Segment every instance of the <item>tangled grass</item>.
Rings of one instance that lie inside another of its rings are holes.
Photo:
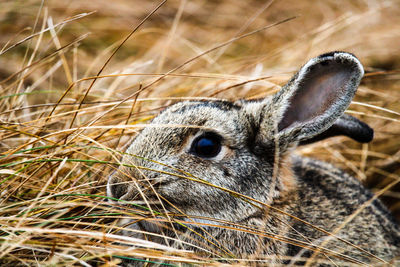
[[[342,50],[355,53],[366,67],[366,74],[348,112],[362,119],[375,129],[375,138],[372,143],[361,145],[340,137],[304,147],[298,153],[332,162],[360,179],[379,196],[400,221],[400,6],[396,0],[380,1],[245,1],[168,1],[156,9],[160,2],[139,0],[91,1],[30,1],[2,1],[0,13],[0,238],[0,261],[2,265],[101,265],[114,266],[124,258],[144,258],[167,265],[184,263],[218,265],[221,254],[215,253],[215,258],[208,258],[190,251],[180,250],[119,234],[120,227],[116,219],[126,216],[141,218],[152,213],[139,205],[122,209],[108,204],[105,187],[109,174],[117,168],[122,153],[140,128],[166,106],[183,99],[222,98],[226,99],[259,98],[277,91],[307,59],[327,51]],[[242,265],[254,263],[233,258],[228,260]]]

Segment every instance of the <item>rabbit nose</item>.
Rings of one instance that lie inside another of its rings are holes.
[[[132,200],[139,195],[139,191],[146,192],[148,193],[151,187],[156,186],[161,183],[158,179],[158,173],[132,173],[132,170],[130,173],[130,179],[126,178],[121,178],[119,173],[115,172],[109,177],[107,187],[107,195],[110,197],[121,200]]]
[[[135,190],[135,187],[130,183],[126,181],[122,181],[124,182],[115,183],[111,183],[111,181],[108,185],[107,192],[110,197],[120,200],[127,200],[125,201],[133,200],[137,194],[137,190]]]
[[[126,181],[122,181],[119,179],[118,178],[115,173],[109,178],[109,180],[107,186],[107,195],[110,197],[114,198],[119,199],[128,192],[128,185]]]
[[[107,187],[107,195],[110,197],[121,200],[131,200],[134,196],[136,191],[138,190],[135,190],[134,182],[132,179],[131,181],[126,178],[121,178],[117,172],[115,172],[109,177]],[[133,179],[135,178],[130,178]]]

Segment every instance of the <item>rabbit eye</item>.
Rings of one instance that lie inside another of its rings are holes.
[[[222,145],[221,144],[221,137],[218,135],[214,133],[206,133],[194,139],[191,146],[190,153],[203,158],[211,158],[217,156],[221,150]]]

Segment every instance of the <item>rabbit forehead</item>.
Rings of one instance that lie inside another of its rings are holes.
[[[210,124],[221,116],[228,118],[234,117],[237,112],[241,109],[241,106],[228,101],[196,102],[181,102],[171,106],[163,111],[162,113],[153,120],[153,123],[177,123],[184,122],[190,125],[192,124],[194,125],[201,126],[207,123]]]
[[[214,131],[229,139],[231,138],[235,139],[238,133],[243,133],[246,128],[246,123],[242,118],[241,113],[241,106],[231,103],[233,102],[218,101],[213,102],[182,102],[174,105],[168,108],[164,111],[151,122],[151,127],[159,128],[160,134],[168,134],[172,133],[176,134],[180,133],[184,135],[188,132],[193,133],[200,131]]]

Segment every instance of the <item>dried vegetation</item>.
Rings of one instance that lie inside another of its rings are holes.
[[[302,148],[299,153],[329,161],[349,171],[379,195],[400,221],[400,6],[397,0],[379,1],[368,0],[350,1],[184,1],[168,1],[135,30],[140,23],[160,3],[142,0],[56,1],[1,1],[0,18],[0,260],[3,265],[115,265],[124,257],[145,257],[158,262],[167,260],[175,265],[184,262],[221,265],[217,260],[224,255],[215,250],[213,259],[187,251],[177,250],[149,242],[119,235],[115,219],[125,215],[142,218],[151,214],[138,207],[118,209],[107,204],[105,186],[108,176],[116,167],[121,154],[140,128],[164,107],[182,99],[215,97],[224,99],[257,98],[273,93],[308,59],[326,51],[341,50],[352,52],[358,56],[366,67],[366,75],[348,112],[364,120],[375,129],[375,141],[365,146],[344,138],[335,138]]]

